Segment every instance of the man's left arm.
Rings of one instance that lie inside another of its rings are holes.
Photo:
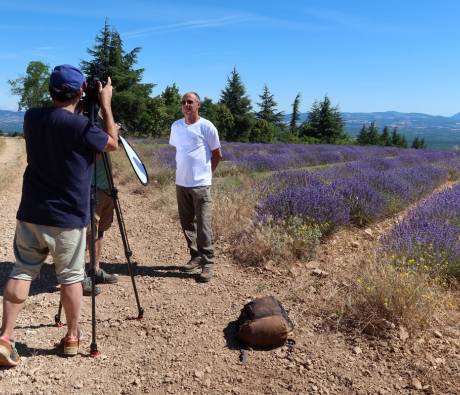
[[[214,149],[216,150],[211,151],[212,156],[211,157],[211,164],[212,172],[214,172],[217,167],[219,163],[222,158],[222,155],[221,148]]]

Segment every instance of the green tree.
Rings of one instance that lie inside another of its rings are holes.
[[[416,136],[411,145],[411,148],[418,149],[423,149],[427,148],[426,144],[425,143],[424,138],[419,138],[421,137]]]
[[[344,129],[344,123],[341,115],[337,107],[333,107],[329,99],[326,95],[322,102],[315,101],[308,115],[308,119],[301,125],[300,131],[301,137],[311,137],[323,143],[330,144],[334,144],[338,143],[342,140],[346,140],[347,136]]]
[[[39,61],[30,61],[27,67],[25,76],[20,77],[14,80],[8,80],[12,94],[18,96],[19,96],[18,109],[20,110],[35,107],[43,107],[50,106],[52,102],[48,89],[50,72],[50,66]]]
[[[397,128],[395,127],[392,132],[391,137],[392,145],[397,147],[406,148],[407,148],[407,142],[404,136],[398,132]]]
[[[231,135],[234,129],[234,118],[230,111],[226,105],[221,103],[213,103],[210,98],[205,98],[201,104],[200,114],[205,118],[211,121],[215,125],[218,130],[220,139],[222,140],[226,140],[229,133]]]
[[[250,130],[254,121],[251,111],[251,102],[249,98],[246,94],[246,90],[235,67],[227,79],[227,84],[221,93],[220,104],[224,104],[230,112],[234,121],[234,126],[232,130],[227,132],[227,140],[232,141],[248,141]]]
[[[277,104],[274,98],[274,96],[269,90],[268,86],[265,84],[262,94],[259,96],[261,100],[258,104],[260,111],[256,113],[256,118],[259,120],[264,120],[269,123],[276,125],[281,124],[283,117],[283,113],[277,111]]]
[[[97,36],[95,45],[87,50],[92,59],[88,61],[81,61],[81,67],[86,74],[90,74],[92,64],[98,64],[104,72],[104,78],[110,75],[114,88],[112,106],[115,118],[126,126],[129,132],[141,135],[150,135],[156,133],[157,121],[151,118],[155,112],[154,105],[159,104],[150,97],[154,84],[146,83],[141,83],[144,69],[135,69],[134,67],[137,62],[137,57],[141,49],[137,47],[130,51],[125,52],[120,34],[108,24],[107,19],[103,28]]]
[[[380,144],[384,146],[391,146],[392,144],[391,137],[388,126],[385,126],[382,133],[380,137]]]
[[[167,111],[169,119],[168,121],[171,123],[183,116],[181,109],[181,97],[178,86],[174,82],[171,86],[167,86],[161,95],[163,97]]]
[[[360,131],[357,136],[356,140],[359,145],[367,145],[369,140],[369,130],[366,124],[363,124],[363,125]]]
[[[300,98],[301,96],[300,91],[296,96],[292,105],[292,111],[290,123],[289,128],[290,133],[294,135],[296,135],[298,131],[298,128],[297,123],[299,122],[300,118],[300,109],[299,111],[300,103]]]
[[[371,122],[370,127],[369,125],[367,136],[368,138],[367,145],[379,145],[380,143],[380,137],[378,129],[375,124],[375,122]]]
[[[251,129],[249,137],[249,141],[253,143],[268,143],[272,142],[275,132],[276,128],[275,124],[264,119],[258,119],[255,123]]]

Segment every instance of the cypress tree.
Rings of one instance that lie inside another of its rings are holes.
[[[300,105],[300,98],[301,96],[300,91],[296,96],[292,105],[292,113],[290,122],[289,131],[293,134],[297,134],[298,127],[297,124],[300,118],[300,113],[299,109]]]

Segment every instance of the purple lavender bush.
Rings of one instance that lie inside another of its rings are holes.
[[[316,186],[294,187],[290,187],[282,191],[270,194],[260,202],[255,209],[255,222],[264,224],[273,221],[277,222],[286,220],[293,217],[301,218],[305,224],[315,224],[319,226],[325,236],[330,233],[339,226],[349,223],[350,215],[349,210],[344,201],[342,196],[335,191],[331,186],[323,185],[314,185]]]
[[[446,278],[460,278],[460,185],[455,186],[429,198],[420,206],[411,211],[406,218],[395,226],[391,232],[382,239],[382,249],[389,257],[393,264],[426,271],[434,275]]]
[[[368,183],[365,178],[356,177],[334,181],[331,185],[332,189],[341,195],[350,213],[350,221],[358,226],[362,226],[381,218],[385,213],[386,203],[384,197]]]

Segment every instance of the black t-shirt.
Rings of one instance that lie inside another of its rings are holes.
[[[17,214],[17,219],[26,222],[42,225],[54,226],[64,228],[84,228],[89,222],[89,208],[91,172],[95,152],[102,152],[108,140],[108,135],[100,129],[91,125],[87,118],[60,108],[29,109],[26,113],[24,119],[24,135],[26,143],[27,159],[27,165],[24,175],[21,201]]]

